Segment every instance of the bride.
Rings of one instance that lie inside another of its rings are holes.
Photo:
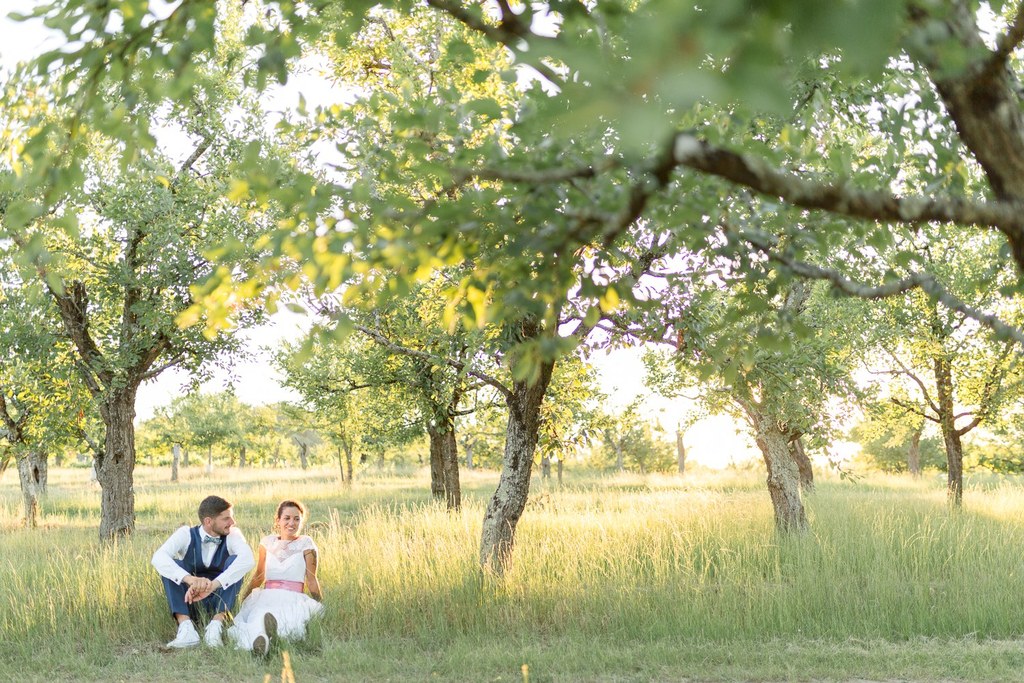
[[[308,535],[300,535],[306,513],[305,507],[299,501],[285,500],[278,505],[274,527],[278,533],[261,538],[256,568],[252,581],[243,594],[243,603],[228,633],[240,649],[247,649],[260,656],[267,655],[272,639],[278,636],[294,639],[305,636],[306,622],[323,611],[321,588],[317,578],[318,548]]]

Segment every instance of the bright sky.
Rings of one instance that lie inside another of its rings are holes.
[[[294,399],[295,395],[281,386],[279,376],[271,366],[269,349],[284,339],[296,339],[309,324],[300,316],[285,311],[274,316],[267,326],[242,333],[248,350],[230,372],[218,372],[213,381],[203,385],[203,391],[217,392],[232,384],[241,400],[252,405]],[[603,389],[609,396],[609,408],[622,408],[638,396],[645,396],[643,411],[662,424],[670,440],[674,440],[675,428],[694,408],[684,399],[672,401],[656,396],[643,385],[644,371],[640,350],[619,350],[609,354],[599,353],[592,359],[600,373]],[[734,461],[738,462],[759,457],[749,437],[738,435],[739,425],[728,417],[712,417],[700,421],[687,431],[684,441],[690,460],[712,467],[723,467]],[[38,22],[16,23],[0,14],[0,69],[7,69],[57,45]],[[143,420],[152,416],[156,408],[166,404],[185,391],[188,377],[176,370],[170,370],[140,389],[137,405],[137,420]],[[28,12],[37,4],[34,0],[3,0],[3,12]],[[309,89],[322,95],[325,89],[321,83]],[[278,97],[273,108],[284,102]]]

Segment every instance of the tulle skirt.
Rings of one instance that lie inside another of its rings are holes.
[[[288,590],[260,588],[255,590],[245,599],[228,632],[239,648],[251,650],[253,641],[264,632],[264,615],[269,612],[276,618],[279,636],[288,639],[299,639],[305,636],[308,621],[323,611],[323,605],[306,594]]]

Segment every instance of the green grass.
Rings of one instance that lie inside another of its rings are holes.
[[[209,479],[197,468],[172,485],[165,472],[141,467],[137,473],[138,532],[115,546],[95,541],[99,493],[83,469],[54,471],[40,531],[21,530],[17,478],[8,474],[0,484],[0,680],[262,681],[267,672],[280,681],[280,658],[261,663],[233,650],[205,658],[160,649],[173,634],[156,575],[148,563],[152,550],[179,524],[191,521],[199,498],[215,492],[236,502],[236,517],[252,544],[268,532],[277,500],[298,496],[311,506],[310,531],[322,549],[321,577],[327,610],[305,642],[290,646],[297,680],[517,681],[527,663],[531,681],[756,680],[844,680],[853,678],[931,680],[1020,680],[1024,649],[1019,644],[1024,586],[1024,485],[1017,479],[986,477],[969,481],[962,513],[948,511],[941,479],[868,478],[855,483],[823,480],[807,501],[813,533],[798,539],[777,538],[760,474],[712,473],[687,477],[570,475],[563,490],[538,482],[519,528],[514,564],[504,581],[482,577],[475,562],[484,502],[496,483],[496,473],[464,473],[465,510],[453,515],[429,500],[425,475],[364,477],[351,491],[339,487],[332,470],[217,472]]]

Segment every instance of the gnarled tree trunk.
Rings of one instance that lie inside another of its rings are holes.
[[[813,468],[804,448],[802,438],[798,436],[789,443],[791,456],[798,467],[800,487],[806,492],[810,492],[814,490],[814,481]]]
[[[755,439],[766,465],[768,474],[767,485],[773,506],[776,528],[781,532],[801,532],[807,530],[808,524],[800,493],[800,474],[796,463],[790,451],[790,443],[787,435],[773,416],[762,412],[760,405],[746,399],[738,398],[738,402],[743,406],[755,431]]]
[[[445,496],[445,490],[443,478],[443,466],[441,448],[441,437],[438,428],[434,425],[429,425],[427,429],[429,439],[430,483],[432,497],[436,500],[442,500]]]
[[[956,429],[955,424],[952,372],[948,359],[939,356],[933,363],[936,382],[936,391],[938,399],[939,421],[945,447],[947,463],[947,498],[950,504],[958,507],[962,504],[963,486],[962,470],[963,452],[960,432]]]
[[[483,522],[480,550],[480,565],[501,576],[509,565],[515,538],[515,530],[526,504],[534,455],[538,438],[540,410],[554,366],[554,362],[544,362],[533,385],[520,380],[514,383],[511,394],[506,397],[509,414],[506,430],[506,441],[502,461],[502,469],[498,486],[488,503]]]
[[[431,488],[433,496],[438,499],[445,499],[447,510],[459,510],[461,506],[461,488],[459,474],[458,454],[456,438],[454,427],[450,419],[442,419],[441,424],[429,426],[431,471]]]
[[[47,459],[46,455],[34,450],[18,456],[17,462],[23,498],[24,518],[25,527],[32,528],[37,527],[41,496],[45,494],[47,483]]]
[[[99,534],[101,540],[132,533],[135,525],[133,475],[136,457],[134,436],[135,396],[137,384],[128,388],[111,392],[104,397],[100,406],[101,415],[106,428],[105,444],[102,459],[96,462],[96,476],[102,490],[101,499],[101,516]]]

